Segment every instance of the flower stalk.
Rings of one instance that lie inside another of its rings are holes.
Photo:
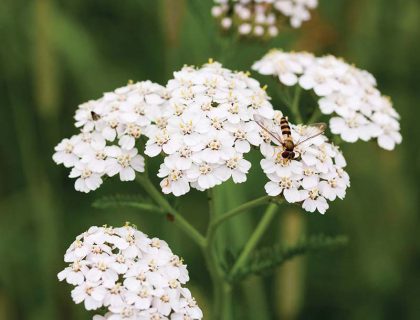
[[[270,204],[267,208],[264,214],[254,232],[248,241],[245,245],[240,255],[233,266],[230,272],[230,277],[233,277],[238,270],[240,270],[247,261],[247,260],[259,243],[262,237],[265,233],[270,225],[275,216],[277,212],[277,204]]]
[[[137,181],[144,189],[149,195],[162,209],[167,211],[170,214],[174,216],[174,224],[184,231],[184,233],[188,236],[201,248],[206,247],[206,240],[202,234],[181,215],[178,211],[174,209],[158,190],[155,187],[146,174],[142,174],[137,176]]]
[[[216,217],[214,205],[214,192],[212,188],[208,192],[209,216],[209,222],[206,237],[206,245],[203,249],[203,253],[205,257],[210,275],[213,283],[214,297],[214,310],[213,319],[222,319],[227,320],[232,319],[231,301],[231,288],[229,283],[227,282],[225,273],[221,266],[217,253],[217,249],[215,246],[215,239],[214,234]]]
[[[296,84],[294,94],[291,106],[290,108],[296,122],[299,123],[303,123],[303,121],[299,108],[299,103],[301,95],[301,88],[298,84],[297,86]]]
[[[272,198],[273,197],[267,196],[262,196],[262,197],[252,200],[235,208],[216,218],[212,226],[214,230],[214,231],[222,224],[227,220],[232,218],[242,213],[254,208],[265,204],[269,202]]]

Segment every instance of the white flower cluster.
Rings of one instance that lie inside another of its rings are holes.
[[[394,149],[395,145],[401,143],[402,139],[400,132],[399,117],[388,97],[383,96],[377,88],[375,78],[368,72],[357,68],[334,56],[316,57],[309,53],[289,53],[274,49],[253,65],[253,69],[264,75],[273,75],[279,78],[280,82],[286,86],[298,85],[307,90],[313,90],[316,95],[320,97],[318,102],[322,114],[334,114],[329,123],[332,133],[339,134],[345,142],[354,142],[360,139],[366,141],[376,138],[380,147],[389,150]]]
[[[242,72],[233,72],[224,68],[218,63],[211,61],[200,68],[186,67],[179,71],[174,73],[174,78],[168,82],[167,87],[169,98],[166,111],[167,117],[166,125],[154,128],[146,145],[145,154],[152,157],[162,152],[166,155],[164,161],[161,165],[158,176],[162,178],[161,186],[164,193],[173,193],[176,197],[187,193],[192,187],[202,191],[218,185],[232,177],[235,183],[245,182],[251,163],[242,157],[250,151],[251,145],[258,146],[262,141],[258,125],[253,120],[253,115],[257,114],[265,118],[272,118],[274,111],[265,90],[261,88],[258,82]]]
[[[220,20],[221,27],[226,30],[236,26],[240,35],[246,36],[263,37],[269,38],[277,36],[279,29],[282,27],[283,19],[288,18],[292,27],[299,28],[303,22],[310,19],[310,9],[316,8],[318,4],[317,0],[222,0],[214,0],[215,4],[212,9],[212,15],[216,18]]]
[[[292,138],[295,145],[294,151],[298,156],[294,159],[284,159],[282,156],[283,148],[272,145],[270,139],[266,140],[261,146],[261,151],[265,158],[261,160],[261,166],[270,181],[265,186],[266,192],[271,196],[277,196],[282,194],[285,200],[290,203],[302,202],[302,207],[307,211],[312,212],[317,211],[324,214],[329,206],[327,201],[333,201],[337,198],[343,199],[350,184],[348,174],[342,169],[346,166],[346,162],[342,154],[337,147],[332,144],[327,142],[327,138],[322,134],[312,138],[306,139],[311,136],[313,131],[311,127],[300,125],[290,125]],[[272,130],[277,130],[274,128],[280,128],[281,112],[277,111],[271,124]],[[280,130],[277,134],[281,135]]]
[[[189,280],[188,271],[180,258],[172,253],[166,242],[155,238],[151,239],[133,227],[127,225],[121,228],[103,227],[92,227],[86,232],[77,237],[64,256],[65,262],[71,264],[57,275],[59,279],[75,286],[71,294],[75,303],[84,303],[86,310],[96,310],[105,306],[109,312],[104,316],[95,315],[93,319],[128,320],[149,320],[153,319],[190,320],[203,318],[202,312],[191,295],[190,291],[182,286]]]
[[[160,106],[166,103],[164,87],[149,81],[145,81],[125,86],[104,94],[102,98],[80,105],[75,115],[76,127],[80,128],[79,134],[63,140],[55,147],[53,158],[56,163],[72,169],[70,173],[70,178],[76,178],[75,189],[82,192],[87,192],[97,189],[103,182],[103,176],[112,176],[119,174],[121,181],[130,181],[135,179],[135,171],[144,172],[144,158],[140,155],[136,146],[136,141],[142,134],[146,135],[152,123],[160,122],[161,113]]]
[[[309,211],[317,210],[323,213],[328,207],[326,200],[333,200],[337,197],[343,198],[348,184],[348,177],[342,169],[346,163],[337,148],[327,143],[323,135],[298,145],[299,135],[304,136],[306,127],[296,126],[293,133],[296,144],[296,159],[285,161],[281,155],[286,146],[275,147],[271,146],[272,136],[255,121],[255,117],[272,122],[278,126],[271,130],[280,130],[281,111],[274,111],[264,88],[246,73],[229,71],[216,62],[211,61],[201,67],[186,66],[174,74],[165,87],[147,81],[129,85],[105,94],[101,99],[82,104],[76,112],[76,126],[80,128],[80,134],[64,140],[57,146],[53,157],[56,162],[72,168],[70,176],[77,178],[75,185],[76,190],[88,192],[99,187],[104,175],[112,176],[118,173],[123,181],[134,180],[136,171],[144,171],[144,159],[138,152],[135,141],[143,134],[146,138],[144,153],[151,157],[164,155],[157,177],[163,178],[160,185],[164,194],[185,195],[192,187],[203,192],[232,178],[234,183],[245,182],[251,165],[243,156],[250,151],[252,146],[259,147],[266,158],[261,162],[263,170],[272,181],[266,185],[267,193],[273,197],[282,193],[288,202],[303,202],[303,207]],[[285,75],[282,81],[297,84],[301,70]],[[310,59],[310,55],[302,54],[302,60]]]

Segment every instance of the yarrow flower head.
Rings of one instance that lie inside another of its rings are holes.
[[[329,206],[328,201],[332,201],[338,198],[343,199],[350,184],[348,175],[344,170],[346,162],[342,154],[336,146],[327,142],[327,138],[321,134],[315,134],[313,127],[307,126],[290,124],[295,156],[291,157],[285,157],[284,153],[287,149],[282,145],[273,145],[270,136],[261,145],[261,152],[265,158],[261,160],[261,166],[270,181],[264,186],[268,195],[275,196],[282,195],[288,203],[301,203],[304,210],[311,212],[317,211],[324,214]],[[282,115],[281,111],[276,111],[273,119],[264,123],[263,127],[281,137],[282,133],[280,129]]]
[[[104,176],[113,176],[118,174],[121,181],[130,181],[135,179],[136,172],[144,172],[144,158],[139,153],[136,143],[143,134],[147,137],[149,131],[162,115],[166,101],[164,87],[149,81],[133,83],[104,94],[102,98],[80,105],[75,115],[75,125],[80,129],[80,133],[68,139],[62,140],[55,148],[54,161],[58,164],[63,164],[66,168],[71,168],[70,177],[76,178],[75,189],[82,192],[88,192],[96,189],[102,184]]]
[[[298,85],[306,90],[312,90],[319,98],[318,102],[320,110],[323,114],[332,115],[329,121],[331,132],[340,135],[341,139],[347,142],[355,142],[359,140],[367,141],[376,138],[379,146],[387,150],[393,150],[396,144],[401,143],[402,139],[400,132],[399,116],[393,107],[390,99],[382,95],[376,86],[376,80],[371,74],[333,56],[317,57],[309,53],[289,53],[278,50],[273,50],[253,65],[253,69],[264,75],[272,75],[278,78],[281,83],[286,86],[293,86]]]
[[[156,238],[150,238],[132,226],[127,225],[121,228],[105,227],[92,227],[87,231],[80,235],[76,239],[68,249],[64,257],[69,266],[59,273],[58,277],[60,281],[64,280],[75,287],[71,294],[75,303],[84,303],[86,310],[95,310],[104,307],[109,311],[103,316],[94,316],[93,320],[106,319],[115,320],[119,319],[148,320],[152,319],[193,320],[202,318],[202,312],[188,289],[183,287],[189,279],[187,268],[179,257],[173,254],[166,242]]]
[[[76,190],[87,192],[97,189],[102,183],[103,176],[113,176],[118,174],[122,181],[134,180],[137,172],[144,172],[144,159],[137,148],[139,137],[145,136],[144,152],[148,157],[164,156],[157,175],[162,179],[160,183],[163,193],[178,196],[186,194],[193,188],[202,191],[212,188],[230,179],[235,183],[245,182],[252,163],[244,158],[252,147],[259,148],[264,156],[261,165],[270,180],[265,189],[270,196],[282,195],[289,202],[301,202],[306,210],[324,212],[328,207],[327,200],[344,197],[349,180],[343,169],[345,162],[338,148],[328,143],[323,135],[299,144],[309,129],[303,125],[293,126],[294,152],[292,157],[284,157],[284,152],[291,154],[284,144],[275,148],[272,144],[272,137],[255,119],[261,119],[280,131],[282,112],[274,110],[265,89],[247,73],[232,71],[211,60],[201,67],[186,66],[174,74],[165,87],[147,81],[129,85],[105,94],[101,99],[81,105],[76,113],[76,126],[80,128],[80,133],[59,143],[53,158],[56,162],[72,169],[69,177],[76,178],[75,185]],[[299,80],[298,75],[304,71],[303,65],[310,64],[311,55],[300,54],[301,63],[291,62],[283,80],[289,84],[296,84]],[[267,64],[263,72],[270,71],[271,64]]]
[[[279,31],[283,27],[285,20],[289,20],[290,24],[294,28],[299,28],[303,22],[310,19],[310,10],[316,8],[318,4],[318,0],[236,0],[232,1],[228,0],[214,0],[215,4],[212,9],[212,15],[219,20],[222,29],[226,30],[237,28],[239,34],[243,36],[254,37],[269,38],[277,36]]]
[[[162,152],[166,155],[157,175],[162,178],[161,186],[164,193],[172,193],[177,196],[187,193],[191,187],[201,190],[206,190],[222,183],[230,178],[236,183],[244,182],[251,165],[249,161],[244,159],[244,155],[250,151],[252,145],[259,146],[262,141],[258,126],[253,120],[253,116],[257,114],[265,118],[273,118],[274,111],[265,90],[261,88],[258,82],[242,72],[233,72],[222,67],[219,63],[211,61],[200,68],[186,66],[180,71],[174,73],[174,79],[169,81],[166,88],[169,96],[168,103],[169,107],[167,120],[165,125],[154,128],[146,145],[145,154],[152,157]]]

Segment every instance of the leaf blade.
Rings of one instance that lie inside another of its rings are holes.
[[[118,208],[132,208],[139,209],[145,211],[158,213],[162,215],[165,213],[162,209],[151,203],[139,196],[133,195],[117,195],[110,196],[106,196],[95,200],[91,205],[95,208],[101,209]]]
[[[331,237],[333,236],[318,235],[307,238],[309,239],[302,239],[292,246],[285,247],[278,244],[261,248],[254,253],[250,258],[249,263],[235,273],[229,276],[231,281],[237,281],[242,280],[252,274],[263,275],[272,271],[287,261],[293,258],[307,253],[318,252],[324,250],[333,249],[344,246],[348,243],[348,238],[342,235]]]

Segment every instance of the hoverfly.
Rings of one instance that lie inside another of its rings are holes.
[[[296,147],[305,142],[311,139],[316,137],[324,132],[327,126],[325,123],[316,123],[308,125],[305,135],[301,137],[299,141],[296,143],[292,140],[291,129],[287,117],[281,117],[280,128],[281,134],[277,133],[277,128],[273,128],[273,125],[269,123],[266,119],[258,115],[254,115],[254,119],[259,126],[266,132],[269,134],[273,142],[282,148],[281,156],[283,159],[292,160],[298,158],[299,154],[295,150]]]

